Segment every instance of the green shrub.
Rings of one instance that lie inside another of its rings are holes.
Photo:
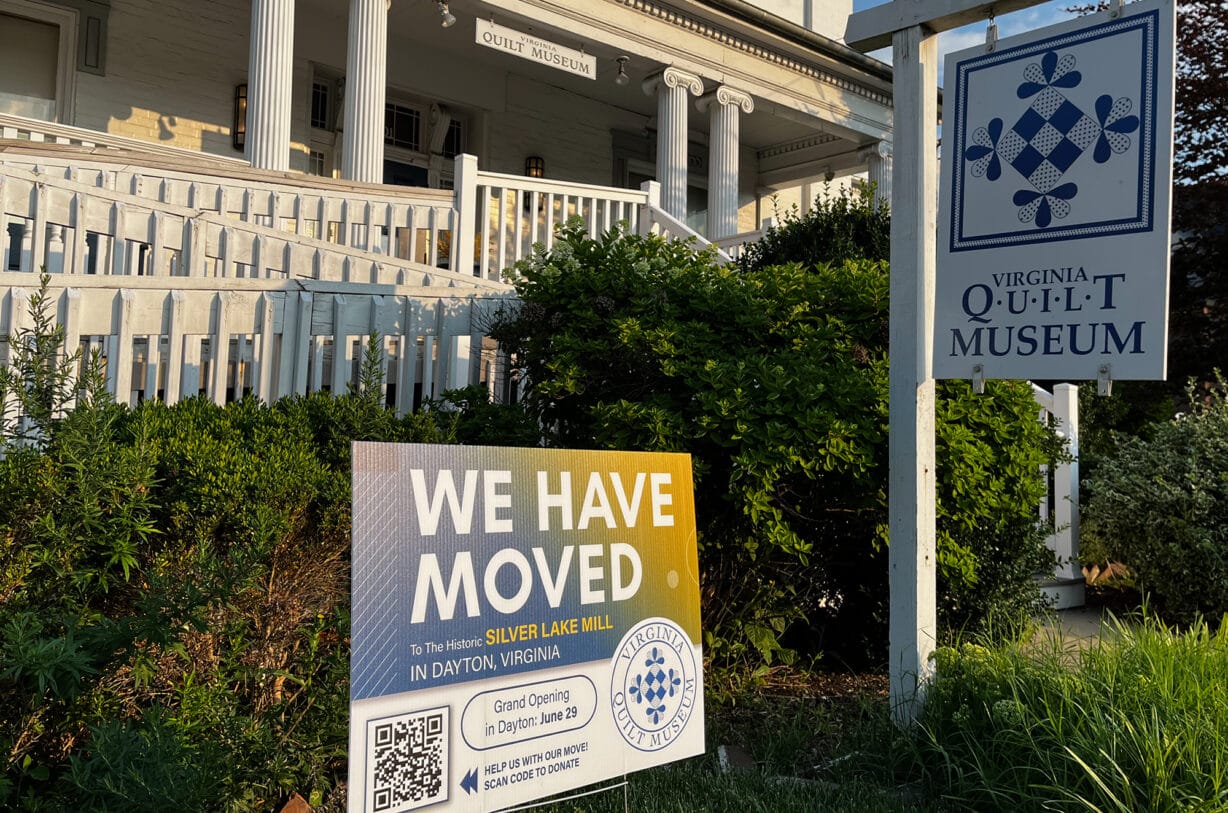
[[[526,405],[548,431],[548,442],[567,447],[689,452],[693,457],[707,646],[719,660],[790,658],[788,643],[816,650],[812,635],[825,635],[818,646],[848,658],[882,657],[886,640],[887,568],[885,558],[887,447],[887,268],[882,262],[772,266],[746,271],[715,265],[711,256],[680,243],[613,232],[592,240],[577,226],[563,228],[553,248],[519,266],[522,307],[499,317],[491,332],[523,363],[529,383]],[[944,625],[965,628],[1034,605],[1038,595],[1031,575],[1048,561],[1033,509],[1043,492],[1038,469],[1056,450],[1026,387],[1001,382],[977,397],[962,383],[941,388],[939,523]]]
[[[739,259],[739,266],[744,270],[757,270],[798,261],[808,267],[824,263],[839,265],[848,260],[889,260],[890,238],[890,216],[886,205],[875,206],[873,189],[864,185],[852,194],[842,190],[839,195],[831,196],[829,187],[816,199],[808,212],[799,214],[796,208],[784,214],[778,226],[755,243],[749,245]]]
[[[1200,623],[1180,634],[1149,618],[1138,624],[1112,624],[1091,647],[1081,652],[1057,638],[1045,643],[988,647],[971,644],[936,651],[936,678],[928,690],[914,759],[931,793],[959,811],[1222,811],[1228,803],[1228,764],[1223,759],[1228,732],[1228,624],[1215,631]]]
[[[1083,515],[1083,533],[1091,546],[1106,557],[1128,564],[1141,589],[1150,595],[1151,607],[1167,618],[1188,623],[1200,614],[1216,617],[1228,610],[1228,467],[1228,385],[1221,376],[1217,384],[1199,392],[1190,387],[1190,411],[1170,421],[1154,425],[1149,437],[1119,437],[1115,453],[1102,460],[1088,486],[1091,495]]]
[[[88,364],[84,383],[74,376],[75,360],[61,361],[63,337],[45,317],[49,298],[35,298],[35,331],[17,338],[27,350],[0,377],[27,417],[0,421],[0,809],[67,810],[273,810],[296,790],[316,804],[339,809],[345,775],[348,725],[350,440],[449,442],[480,435],[482,442],[524,441],[527,423],[517,408],[491,405],[471,391],[443,408],[399,417],[380,402],[375,363],[365,366],[359,388],[341,397],[318,394],[265,405],[250,399],[220,407],[202,399],[121,407],[102,397],[101,382]]]

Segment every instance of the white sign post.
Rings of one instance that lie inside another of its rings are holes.
[[[934,648],[936,629],[935,589],[934,384],[930,352],[934,343],[935,237],[941,247],[945,236],[935,233],[933,200],[937,197],[934,153],[936,131],[936,34],[989,17],[1038,4],[1035,0],[896,0],[850,16],[844,41],[863,52],[893,44],[895,170],[892,198],[890,325],[890,641],[892,713],[897,722],[909,723],[919,714],[930,672],[929,656]],[[1124,115],[1114,100],[1100,123],[1113,152]],[[1062,55],[1051,68],[1043,52],[1037,57],[1040,80],[1057,85]],[[1029,210],[1034,221],[1042,207],[1035,195],[1017,205]],[[1051,217],[1059,211],[1057,183],[1048,190]],[[1127,355],[1133,356],[1133,320],[1125,326]],[[964,359],[958,377],[984,374],[984,369],[973,371]],[[1165,0],[1161,16],[1173,19],[1172,0]],[[1036,69],[1025,68],[1024,81],[1036,82]],[[1002,270],[991,266],[979,269],[986,278]],[[1062,377],[1055,366],[1039,377]],[[1167,77],[1152,77],[1158,83],[1171,82],[1171,68]],[[959,156],[947,155],[945,172]],[[1168,34],[1167,45],[1171,67],[1172,38]],[[981,157],[964,154],[961,159],[976,161]],[[939,350],[950,336],[939,336]],[[1092,101],[1098,116],[1102,106]]]
[[[1120,14],[1099,13],[947,56],[934,367],[937,378],[1082,379],[1163,379],[1165,374],[1169,274],[1174,35],[1172,0],[1146,0],[1124,7]]]

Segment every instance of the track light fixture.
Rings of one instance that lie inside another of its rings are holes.
[[[629,60],[628,56],[622,55],[617,57],[618,67],[618,72],[615,79],[615,83],[620,86],[625,86],[629,83],[630,79],[626,71],[626,64]]]
[[[457,19],[450,11],[447,0],[437,0],[438,9],[441,16],[441,27],[448,28],[456,23]]]

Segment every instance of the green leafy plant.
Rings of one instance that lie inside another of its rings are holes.
[[[451,442],[470,436],[496,444],[533,425],[474,392],[453,394],[451,406],[399,416],[383,402],[381,342],[369,339],[357,387],[343,395],[315,394],[267,405],[250,398],[222,407],[203,399],[122,407],[109,400],[95,364],[84,364],[80,380],[51,314],[47,279],[39,296],[31,298],[31,329],[13,340],[13,364],[2,372],[9,396],[23,411],[11,413],[0,461],[0,767],[0,808],[42,810],[276,810],[297,790],[321,809],[343,809],[348,722],[350,445],[353,440]]]
[[[848,260],[888,260],[890,244],[890,213],[885,203],[875,201],[875,189],[869,185],[864,185],[851,192],[843,190],[833,196],[829,185],[817,197],[808,211],[802,215],[795,208],[784,213],[778,226],[767,233],[761,240],[749,245],[739,259],[739,267],[748,271],[795,262],[811,265],[822,263],[841,264]]]
[[[1187,392],[1189,411],[1170,421],[1154,424],[1148,437],[1118,436],[1115,452],[1101,461],[1087,487],[1091,496],[1084,510],[1083,533],[1101,556],[1126,563],[1157,612],[1174,621],[1191,621],[1201,614],[1214,617],[1228,611],[1228,525],[1223,507],[1228,503],[1228,384],[1218,372],[1215,383],[1198,388],[1192,382]]]
[[[955,809],[983,811],[1131,811],[1222,810],[1228,801],[1228,768],[1221,757],[1228,740],[1228,688],[1221,677],[1228,668],[1228,625],[1215,630],[1200,622],[1179,633],[1151,616],[1132,623],[1108,622],[1099,640],[1081,650],[1059,636],[1037,641],[990,647],[969,643],[936,651],[936,677],[928,692],[914,760],[933,796],[947,800]]]
[[[562,229],[551,251],[542,250],[518,268],[521,307],[498,318],[491,333],[520,360],[529,383],[525,405],[545,429],[548,443],[567,447],[689,452],[693,457],[707,649],[719,660],[791,660],[796,649],[835,651],[851,659],[879,658],[885,643],[886,604],[887,268],[882,262],[812,263],[741,269],[716,266],[712,255],[678,242],[612,231],[594,240],[575,223]],[[944,584],[943,619],[948,628],[964,628],[1030,609],[1038,602],[1033,574],[1049,562],[1033,510],[1043,491],[1038,468],[1057,454],[1057,443],[1037,419],[1028,387],[997,383],[983,397],[958,384],[943,387],[940,405],[940,563]]]

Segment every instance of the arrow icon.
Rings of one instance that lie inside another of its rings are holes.
[[[475,793],[478,788],[478,770],[475,768],[465,775],[459,786],[469,794]]]

